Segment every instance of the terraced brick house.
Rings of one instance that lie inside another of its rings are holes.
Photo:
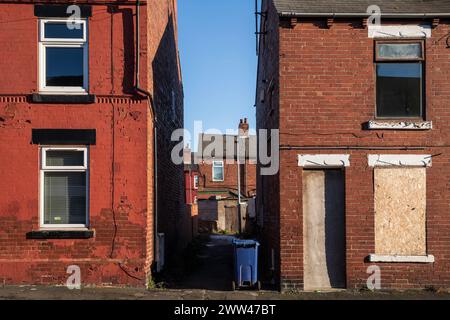
[[[257,176],[258,211],[264,217],[262,225],[263,274],[283,291],[292,288],[308,290],[366,287],[367,279],[372,276],[371,281],[380,275],[381,288],[401,288],[450,287],[450,166],[450,115],[449,111],[450,87],[448,76],[450,72],[450,1],[356,0],[262,0],[256,107],[257,111],[257,129],[280,129],[280,172],[274,176]]]
[[[249,215],[254,218],[254,212],[247,212],[248,203],[253,201],[256,194],[256,136],[251,134],[248,119],[241,119],[238,128],[238,134],[213,134],[201,133],[199,137],[199,143],[197,152],[193,153],[193,163],[195,163],[195,170],[194,175],[198,177],[195,192],[198,206],[199,231],[227,231],[236,232],[245,229],[246,221]],[[237,220],[242,219],[241,223]]]
[[[146,286],[154,270],[161,270],[164,254],[169,256],[177,242],[176,222],[184,212],[183,168],[170,162],[171,141],[170,136],[174,129],[183,128],[183,92],[177,42],[177,1],[99,1],[0,1],[0,47],[2,77],[0,84],[0,282],[7,284],[63,284],[77,266],[80,270],[81,284]]]

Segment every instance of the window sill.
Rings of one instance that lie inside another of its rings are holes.
[[[34,103],[58,104],[60,103],[69,104],[91,104],[95,102],[95,95],[89,94],[43,94],[35,93],[31,95],[31,102]]]
[[[372,120],[368,122],[368,129],[371,130],[430,130],[433,128],[432,121],[414,120]]]
[[[370,255],[369,256],[369,261],[372,262],[376,262],[397,263],[434,263],[435,259],[433,255],[419,256],[409,256],[387,255],[380,255],[372,254]]]
[[[80,230],[48,230],[32,231],[26,234],[26,239],[89,239],[94,237],[94,230],[86,230],[82,229]]]

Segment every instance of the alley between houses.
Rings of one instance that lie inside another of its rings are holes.
[[[184,279],[174,286],[177,288],[182,289],[199,289],[219,291],[230,291],[232,279],[233,257],[232,258],[233,251],[232,242],[235,236],[223,235],[210,235],[208,239],[203,245],[195,258],[198,260],[198,267]]]

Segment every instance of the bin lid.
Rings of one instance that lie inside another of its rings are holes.
[[[260,245],[258,241],[254,240],[250,240],[234,239],[233,242],[234,245],[240,247],[247,247],[258,246]]]

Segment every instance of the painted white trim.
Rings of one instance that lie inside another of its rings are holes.
[[[368,122],[368,128],[372,130],[382,129],[385,130],[431,130],[433,127],[432,121],[400,121],[378,120],[372,120]]]
[[[416,167],[432,167],[432,155],[423,155],[401,154],[403,155],[395,154],[385,154],[383,155],[379,154],[377,155],[368,155],[368,163],[370,167],[387,166],[387,167],[398,166],[403,167],[407,166]]]
[[[340,154],[317,154],[315,155],[298,155],[298,166],[308,168],[337,167],[350,167],[350,155]]]
[[[89,203],[90,196],[89,173],[89,168],[88,147],[79,148],[81,147],[42,147],[41,150],[40,167],[39,200],[40,230],[50,229],[52,230],[56,229],[59,230],[68,228],[75,229],[85,229],[89,227],[89,214],[90,210]],[[46,172],[86,172],[86,224],[44,224],[44,176]],[[84,167],[58,167],[46,166],[46,150],[61,150],[84,151]]]
[[[431,38],[432,34],[432,26],[427,24],[415,25],[376,25],[369,24],[368,29],[368,37],[371,38]]]
[[[382,255],[370,254],[369,257],[369,261],[372,262],[385,262],[390,263],[388,262],[397,263],[434,263],[436,258],[432,255],[420,256],[409,256],[387,255]]]

